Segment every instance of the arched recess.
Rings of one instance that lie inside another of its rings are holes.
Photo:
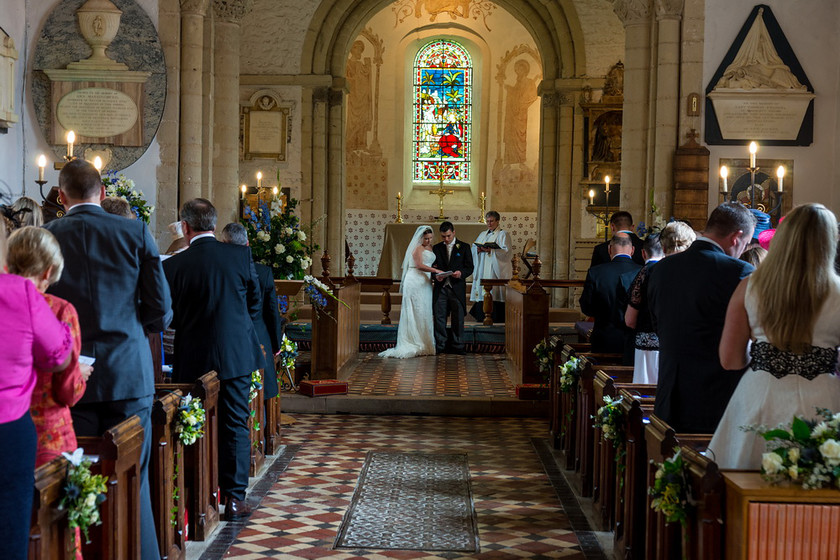
[[[495,0],[495,4],[520,21],[537,45],[543,65],[539,93],[542,99],[539,168],[539,230],[538,249],[544,262],[543,275],[547,277],[568,277],[570,265],[570,208],[572,193],[574,150],[580,151],[581,141],[575,142],[574,106],[579,93],[584,87],[597,82],[587,79],[583,32],[573,2],[566,0],[545,3],[541,0]],[[314,15],[302,49],[301,73],[322,77],[319,82],[330,86],[314,87],[304,94],[304,104],[312,103],[303,114],[312,118],[303,128],[312,136],[304,139],[303,151],[311,153],[311,167],[303,173],[312,186],[312,217],[327,215],[323,244],[333,255],[341,254],[344,246],[344,110],[346,82],[343,76],[351,45],[372,16],[391,4],[393,0],[323,0]]]

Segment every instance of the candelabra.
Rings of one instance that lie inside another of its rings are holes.
[[[605,188],[605,204],[603,212],[593,210],[594,206],[594,199],[596,194],[594,189],[589,189],[589,204],[586,208],[587,212],[596,218],[604,227],[604,233],[605,241],[609,240],[609,232],[610,206],[609,202],[610,192],[610,176],[604,176]]]
[[[241,194],[240,199],[240,216],[243,216],[244,211],[244,207],[248,204],[247,199],[247,194],[256,194],[258,202],[261,201],[271,202],[277,199],[279,192],[279,187],[276,185],[272,187],[264,187],[262,184],[263,175],[261,171],[256,173],[257,183],[257,187],[252,187],[243,183],[240,187]],[[283,205],[285,208],[285,200]]]
[[[746,191],[746,204],[742,201],[743,204],[751,209],[755,209],[773,215],[781,209],[784,193],[783,189],[785,170],[784,166],[780,165],[776,171],[777,184],[775,205],[770,210],[763,204],[757,201],[756,194],[757,189],[762,193],[761,199],[768,197],[764,192],[764,187],[756,183],[756,177],[760,169],[757,163],[756,157],[758,149],[758,145],[754,142],[749,143],[749,164],[746,169],[749,173],[749,185],[743,190]],[[722,184],[721,194],[724,200],[737,200],[737,190],[733,188],[731,195],[728,190],[728,182],[729,170],[724,164],[720,169],[720,176]],[[764,176],[770,178],[765,173]]]
[[[396,223],[403,223],[402,212],[402,199],[401,192],[398,192],[396,199],[397,199],[397,216],[395,222]]]

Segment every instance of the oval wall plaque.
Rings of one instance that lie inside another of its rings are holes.
[[[67,130],[74,130],[78,135],[94,138],[101,138],[117,136],[131,129],[137,121],[138,115],[138,109],[131,97],[119,91],[107,88],[84,88],[67,93],[58,102],[56,112],[57,119],[63,128]]]

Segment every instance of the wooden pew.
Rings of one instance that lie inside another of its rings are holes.
[[[709,558],[723,558],[725,554],[724,549],[724,499],[726,490],[723,477],[716,463],[692,447],[682,445],[682,454],[689,467],[689,483],[696,505],[689,512],[686,535],[682,543],[683,557],[689,560],[703,560]]]
[[[184,481],[184,447],[175,429],[182,392],[178,390],[173,392],[160,390],[153,405],[151,417],[152,427],[152,448],[149,472],[152,506],[161,557],[171,560],[180,560],[186,556],[186,534],[184,524],[184,519],[186,492]]]
[[[257,476],[265,462],[265,453],[263,441],[264,393],[262,385],[256,392],[256,396],[249,402],[249,416],[248,423],[250,435],[251,450],[250,459],[249,476]]]
[[[534,358],[533,350],[541,340],[547,336],[549,319],[549,294],[541,285],[538,277],[532,282],[525,284],[512,279],[506,287],[505,298],[505,340],[506,358],[511,367],[513,384],[532,383],[542,383],[543,377]]]
[[[595,363],[591,358],[585,358],[585,366],[580,375],[577,388],[578,394],[576,412],[575,471],[580,475],[579,488],[580,497],[591,497],[593,489],[593,458],[595,442],[595,434],[592,417],[603,402],[595,403],[594,380],[596,372],[600,370],[611,376],[620,376],[623,382],[632,381],[633,371],[633,366],[609,366]]]
[[[32,523],[30,530],[28,560],[75,560],[74,547],[74,532],[68,528],[67,511],[58,509],[63,493],[63,489],[68,463],[63,457],[59,457],[35,470],[35,476]]]
[[[189,539],[199,541],[207,540],[219,524],[218,449],[218,432],[219,428],[218,401],[220,383],[214,370],[200,377],[194,384],[157,384],[156,390],[182,391],[201,399],[205,410],[205,435],[184,450],[184,461],[185,495],[181,498],[188,511],[189,525]]]
[[[625,455],[623,461],[623,469],[617,465],[616,481],[615,486],[621,490],[616,493],[615,513],[614,546],[616,557],[637,560],[645,558],[645,526],[647,498],[647,454],[645,434],[645,427],[653,410],[655,397],[638,397],[624,388],[617,393],[624,399],[620,405],[624,413],[625,421]]]
[[[647,487],[653,487],[658,463],[662,463],[665,459],[673,457],[676,448],[682,445],[696,449],[704,450],[711,438],[711,434],[678,434],[666,423],[652,414],[645,434],[649,462],[647,468]],[[682,528],[680,524],[675,522],[666,522],[664,516],[650,508],[651,498],[648,494],[647,499],[645,548],[647,558],[654,560],[667,560],[681,557],[682,551]]]
[[[616,467],[616,449],[612,441],[607,440],[602,437],[600,428],[593,428],[595,442],[593,453],[593,507],[596,512],[596,524],[600,525],[601,530],[610,530],[614,527],[616,495],[619,490]],[[656,385],[635,385],[627,381],[628,376],[624,373],[612,376],[599,369],[597,373],[593,384],[595,399],[595,411],[601,407],[605,396],[615,399],[619,398],[619,391],[623,389],[636,396],[654,396],[656,389]]]
[[[281,434],[282,430],[281,417],[281,394],[279,391],[277,396],[265,402],[265,425],[265,430],[263,439],[265,448],[265,454],[269,455],[273,455],[277,454],[282,446],[282,441]]]
[[[102,525],[92,527],[89,532],[91,543],[83,545],[82,552],[85,560],[137,560],[141,558],[140,541],[140,460],[144,434],[138,418],[134,416],[107,430],[102,437],[77,437],[79,447],[85,448],[86,455],[98,455],[98,461],[91,466],[91,473],[108,476],[107,498],[100,506]]]
[[[331,259],[325,251],[321,259],[323,271],[320,281],[330,287],[336,297],[342,300],[346,306],[327,296],[326,313],[312,311],[312,362],[310,375],[312,379],[338,379],[358,360],[359,350],[360,303],[361,286],[352,273],[352,269],[348,269],[348,275],[339,281],[330,278],[329,264]]]

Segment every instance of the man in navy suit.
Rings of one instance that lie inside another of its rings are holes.
[[[648,290],[649,304],[654,325],[660,341],[659,376],[654,412],[678,432],[713,433],[743,372],[723,370],[719,358],[719,348],[729,299],[740,281],[754,271],[753,266],[737,259],[752,238],[755,219],[748,209],[738,203],[724,203],[713,211],[702,234],[687,250],[664,259],[651,269]]]
[[[191,382],[210,370],[215,370],[220,380],[218,453],[221,492],[226,501],[225,520],[235,521],[246,517],[251,513],[245,502],[250,460],[250,444],[248,424],[248,401],[252,372],[263,367],[264,361],[252,319],[261,313],[261,300],[258,280],[249,248],[217,242],[214,235],[217,217],[216,210],[208,200],[199,198],[184,203],[181,213],[185,236],[189,242],[188,249],[164,261],[164,270],[172,292],[175,330],[173,370],[173,380],[177,382]]]
[[[450,221],[443,221],[439,228],[442,241],[434,245],[433,249],[436,259],[432,266],[445,272],[452,271],[452,275],[440,278],[433,273],[433,310],[436,351],[439,355],[446,350],[447,336],[446,328],[447,318],[451,317],[452,351],[457,354],[465,354],[465,348],[463,337],[464,318],[466,313],[466,278],[472,274],[474,268],[470,244],[456,239],[454,227]]]
[[[642,248],[643,242],[634,232],[634,228],[632,215],[626,211],[616,211],[610,218],[609,227],[614,237],[618,233],[625,233],[630,237],[634,250],[632,257],[633,261],[641,266],[645,264],[642,254]],[[591,259],[590,268],[603,264],[612,260],[609,250],[609,241],[605,241],[595,246]]]
[[[274,355],[279,351],[282,338],[281,320],[271,267],[255,262],[254,264],[258,279],[262,301],[261,313],[257,316],[252,318],[257,335],[265,354],[265,361],[263,379],[264,398],[266,401],[277,396],[279,391],[274,359]],[[249,246],[246,228],[240,223],[229,223],[222,230],[222,242],[243,246]]]
[[[58,240],[64,257],[65,267],[60,281],[50,287],[49,292],[70,301],[78,311],[82,340],[81,354],[97,359],[84,395],[71,410],[75,433],[80,436],[100,436],[108,429],[133,415],[137,415],[144,430],[141,464],[140,510],[141,528],[141,550],[143,559],[160,559],[151,507],[148,480],[148,468],[152,437],[150,417],[154,391],[154,375],[152,357],[146,333],[164,331],[172,317],[170,294],[155,242],[143,222],[106,213],[98,203],[106,196],[99,172],[87,161],[77,159],[66,163],[59,176],[60,197],[67,211],[65,216],[46,225]]]
[[[609,243],[609,253],[612,258],[609,262],[590,268],[587,274],[584,287],[580,300],[580,306],[583,313],[594,318],[594,325],[591,337],[593,351],[605,353],[621,353],[625,356],[623,361],[624,365],[633,365],[633,349],[632,330],[625,326],[624,315],[628,301],[628,293],[630,284],[641,267],[631,259],[635,251],[628,233],[616,233]]]

